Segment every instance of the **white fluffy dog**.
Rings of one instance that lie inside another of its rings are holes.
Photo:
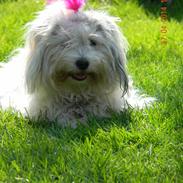
[[[62,2],[58,2],[50,5],[40,12],[36,19],[32,22],[28,24],[28,31],[26,37],[26,42],[24,48],[18,50],[17,54],[11,58],[9,62],[1,65],[0,72],[0,105],[4,110],[10,107],[27,115],[36,120],[41,119],[52,121],[57,121],[61,126],[70,125],[75,127],[78,120],[82,122],[86,121],[88,114],[100,117],[106,117],[110,116],[111,112],[119,112],[130,106],[139,108],[143,108],[153,101],[153,98],[145,98],[140,96],[132,86],[126,71],[126,54],[128,45],[126,40],[115,23],[117,19],[99,11],[80,11],[76,13],[65,8]]]

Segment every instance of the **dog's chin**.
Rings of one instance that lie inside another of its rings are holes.
[[[66,81],[67,79],[72,81],[72,82],[80,84],[80,83],[84,83],[95,82],[97,79],[98,78],[96,73],[91,72],[87,72],[81,71],[80,72],[76,72],[68,73],[67,76]]]
[[[54,81],[51,83],[54,83],[53,87],[59,92],[63,91],[75,93],[76,94],[86,92],[94,92],[98,91],[97,92],[102,89],[102,90],[106,88],[106,84],[104,84],[104,82],[106,83],[105,75],[102,75],[100,72],[96,71],[97,72],[93,71],[60,71],[55,74]]]
[[[80,71],[77,71],[73,72],[60,72],[55,74],[53,80],[54,78],[54,81],[56,86],[60,86],[62,87],[64,85],[72,85],[74,88],[74,86],[78,87],[86,85],[87,87],[87,85],[91,85],[92,83],[92,85],[97,82],[99,78],[97,74],[97,73],[92,72]]]

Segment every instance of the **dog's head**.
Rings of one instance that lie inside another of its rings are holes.
[[[78,13],[68,12],[60,7],[58,9],[58,4],[51,5],[38,16],[37,19],[30,24],[27,36],[27,47],[29,51],[26,72],[26,82],[29,93],[33,93],[41,87],[48,88],[57,91],[66,90],[75,92],[88,89],[99,92],[101,90],[109,91],[118,85],[120,85],[124,94],[128,88],[128,78],[126,72],[126,58],[127,42],[125,38],[124,38],[115,22],[117,19],[101,12],[94,11],[76,12]]]

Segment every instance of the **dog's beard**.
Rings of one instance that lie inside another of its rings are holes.
[[[61,67],[63,68],[54,72],[53,73],[51,78],[53,85],[53,87],[58,91],[66,90],[69,91],[73,93],[84,92],[90,91],[91,92],[99,93],[99,91],[106,91],[112,88],[112,85],[114,85],[114,74],[109,66],[107,66],[101,61],[99,61],[99,63],[89,67],[87,70],[83,71],[73,68],[76,66],[69,68],[68,64],[66,67]],[[92,69],[89,68],[91,67]]]

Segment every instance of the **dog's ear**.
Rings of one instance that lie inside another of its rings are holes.
[[[110,46],[110,49],[115,62],[115,66],[117,73],[118,76],[120,81],[120,86],[123,91],[123,95],[121,96],[124,96],[128,90],[128,77],[126,69],[126,63],[125,65],[126,56],[124,54],[123,50],[122,50],[115,45],[116,44],[114,44]]]
[[[116,23],[119,19],[113,18],[115,17],[111,17],[107,19],[106,25],[107,36],[110,41],[109,42],[111,53],[114,59],[115,63],[115,69],[117,72],[118,77],[120,81],[120,86],[123,91],[123,96],[128,90],[128,77],[126,67],[126,55],[128,47],[128,43],[125,37],[124,37]]]
[[[26,36],[26,49],[28,53],[27,54],[26,73],[25,78],[26,76],[26,84],[25,82],[28,92],[28,93],[32,93],[40,86],[42,77],[42,70],[44,50],[44,45],[43,43],[46,36],[46,31],[47,33],[48,27],[45,25],[41,25],[43,24],[38,25],[37,22],[34,22],[28,25],[28,32]]]
[[[42,77],[43,73],[43,71],[45,75],[44,68],[42,67],[46,66],[45,62],[49,60],[47,51],[48,41],[49,35],[50,35],[53,28],[57,21],[61,22],[62,16],[64,20],[65,14],[65,10],[63,6],[63,8],[61,7],[65,4],[59,1],[58,3],[53,3],[53,5],[51,5],[47,6],[44,10],[38,13],[36,19],[29,23],[27,25],[26,43],[25,47],[27,52],[26,75],[26,86],[28,90],[29,93],[32,93],[39,88],[44,81],[42,80],[46,77]]]

